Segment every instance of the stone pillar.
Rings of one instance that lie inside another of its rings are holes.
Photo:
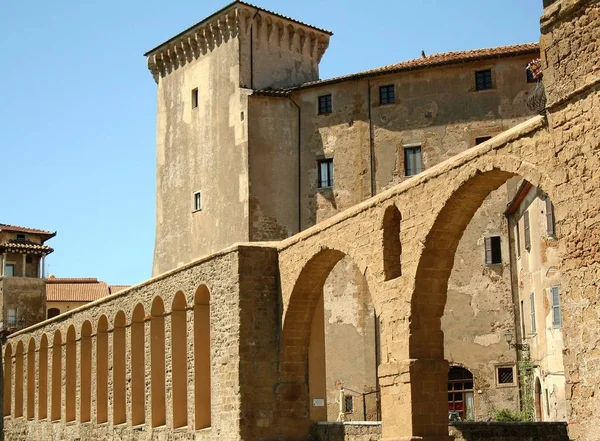
[[[173,378],[173,366],[172,323],[172,302],[170,303],[165,303],[164,328],[165,360],[165,413],[166,427],[171,428],[173,427],[173,386],[172,382]]]
[[[3,253],[2,256],[2,260],[0,270],[0,276],[4,276],[5,274],[6,257],[6,253]]]
[[[26,262],[27,254],[25,253],[23,253],[22,258],[22,277],[26,277]]]

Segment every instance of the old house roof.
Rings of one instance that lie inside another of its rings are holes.
[[[129,288],[132,285],[109,285],[109,291],[111,295]]]
[[[30,241],[26,240],[9,240],[4,242],[0,243],[0,251],[8,251],[20,253],[41,254],[49,254],[55,251],[51,247]]]
[[[91,302],[107,296],[110,294],[109,288],[106,282],[99,281],[95,278],[58,278],[51,276],[46,281],[46,293],[48,302]]]
[[[56,235],[56,232],[47,231],[47,230],[36,229],[25,227],[19,226],[0,223],[0,231],[35,234],[42,236],[48,236],[43,240],[48,240]]]

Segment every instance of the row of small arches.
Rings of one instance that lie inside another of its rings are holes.
[[[158,296],[154,297],[148,317],[142,304],[137,304],[131,313],[131,323],[127,324],[125,312],[119,311],[114,317],[112,331],[105,314],[97,320],[96,334],[92,333],[92,322],[86,321],[81,325],[79,346],[75,326],[69,326],[64,344],[61,331],[57,329],[52,336],[42,335],[38,348],[34,338],[29,339],[26,353],[24,341],[6,344],[4,356],[4,413],[18,418],[25,416],[29,419],[35,419],[37,406],[37,419],[61,420],[63,416],[62,399],[63,391],[65,395],[64,415],[66,422],[75,421],[77,416],[77,388],[79,379],[79,421],[83,423],[92,421],[92,401],[95,401],[95,423],[108,423],[110,405],[112,409],[112,423],[116,425],[127,423],[127,385],[130,381],[131,426],[149,423],[155,428],[167,424],[166,403],[166,354],[165,317],[170,315],[171,325],[170,354],[171,366],[172,428],[189,426],[188,415],[188,372],[193,373],[194,416],[193,429],[201,429],[211,426],[210,366],[210,323],[209,290],[202,285],[196,292],[193,306],[189,308],[184,294],[180,291],[174,296],[170,313],[165,313],[164,301]],[[193,362],[188,364],[188,317],[188,310],[193,313]],[[150,365],[150,391],[146,391],[146,365]],[[112,396],[109,401],[109,376],[112,372]],[[128,376],[126,361],[128,354],[131,360],[131,368]],[[109,336],[112,332],[112,358],[109,353]],[[149,343],[146,337],[146,322],[150,323]],[[150,406],[150,421],[146,421],[146,405]],[[126,327],[131,327],[129,343],[127,340]],[[92,365],[96,366],[95,377],[92,376]],[[63,369],[65,374],[64,391],[62,377]],[[149,361],[145,348],[149,344]],[[26,385],[23,377],[27,372]],[[36,371],[39,377],[36,386]],[[24,394],[27,398],[25,410]],[[63,344],[65,356],[63,364]],[[93,357],[94,342],[96,350]],[[77,370],[77,358],[80,362]]]

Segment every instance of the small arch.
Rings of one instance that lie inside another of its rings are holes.
[[[195,395],[194,401],[195,405],[195,430],[211,427],[211,377],[210,318],[210,294],[208,289],[204,284],[197,289],[194,300],[194,373]]]
[[[48,415],[48,342],[47,335],[43,334],[40,341],[39,358],[39,369],[38,374],[39,378],[38,387],[38,420],[46,419]]]
[[[126,352],[125,331],[126,319],[124,311],[119,311],[115,317],[113,335],[113,424],[118,425],[126,422]]]
[[[97,423],[104,423],[108,421],[108,319],[103,314],[98,321],[97,334],[96,369],[97,367],[96,378],[96,401]]]
[[[132,426],[140,425],[145,423],[145,328],[145,312],[142,304],[138,304],[133,311],[131,329],[131,346],[132,360],[131,371],[132,393]]]
[[[12,348],[10,342],[5,346],[4,353],[4,366],[3,387],[4,391],[3,402],[4,416],[8,416],[11,415],[12,393]]]
[[[51,399],[51,420],[61,420],[62,382],[62,340],[60,331],[58,329],[54,334],[52,350]]]
[[[23,341],[19,341],[16,348],[15,355],[15,417],[18,418],[23,416],[23,392],[24,388],[23,373],[24,363],[23,365],[24,351],[24,346],[22,342]]]
[[[80,371],[81,384],[80,387],[80,422],[89,422],[91,419],[91,389],[92,367],[92,342],[91,338],[92,330],[92,326],[90,321],[85,321],[82,326],[81,333]]]
[[[60,315],[60,309],[56,308],[49,308],[47,312],[47,319],[50,319],[59,315]]]
[[[158,427],[166,424],[165,366],[165,336],[164,313],[164,303],[160,297],[155,297],[152,303],[151,312],[151,403],[152,427]]]
[[[388,207],[385,211],[383,219],[383,258],[385,281],[391,280],[401,276],[401,259],[402,249],[400,237],[401,220],[401,216],[400,212],[396,206],[394,205]]]
[[[180,291],[175,296],[172,304],[171,323],[171,348],[172,352],[171,357],[172,368],[173,420],[173,428],[177,428],[187,426],[187,375],[188,371],[187,362],[187,303],[184,294]]]
[[[77,375],[76,344],[76,332],[74,326],[72,325],[68,327],[66,343],[66,422],[74,421],[76,417],[76,397]]]
[[[36,373],[35,364],[35,356],[36,346],[34,338],[31,338],[29,342],[27,354],[27,418],[32,420],[35,416],[35,377]]]

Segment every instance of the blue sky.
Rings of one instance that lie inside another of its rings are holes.
[[[58,231],[57,236],[48,243],[56,249],[48,260],[47,271],[59,277],[95,277],[113,284],[134,284],[151,276],[155,214],[155,130],[156,86],[141,54],[226,5],[227,0],[173,0],[60,0],[6,0],[0,16],[0,41],[2,45],[0,103],[0,151],[2,198],[0,222]],[[542,0],[505,0],[498,2],[467,0],[395,0],[328,0],[260,0],[257,5],[335,32],[321,65],[321,78],[355,72],[420,56],[421,50],[432,53],[538,41]]]

